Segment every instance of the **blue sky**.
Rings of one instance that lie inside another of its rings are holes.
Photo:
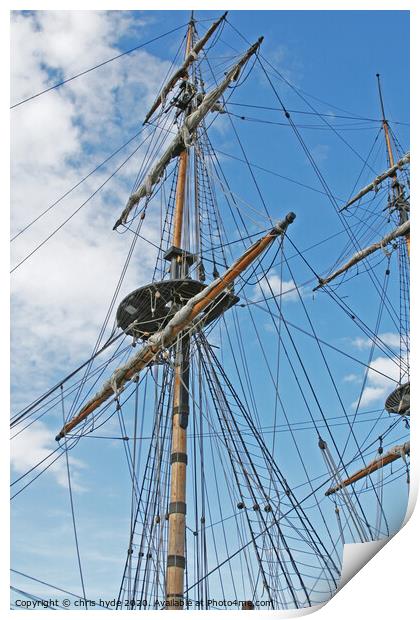
[[[299,89],[298,94],[276,78],[275,85],[311,152],[335,196],[345,200],[351,193],[365,158],[379,130],[379,105],[375,74],[380,71],[387,114],[404,151],[409,145],[409,15],[401,11],[233,11],[228,19],[251,42],[264,33],[263,54]],[[140,159],[134,162],[58,234],[17,271],[12,282],[13,304],[14,411],[20,409],[90,355],[131,239],[110,230],[131,189]],[[140,51],[18,108],[12,118],[12,232],[16,232],[135,132],[179,44],[179,32]],[[186,11],[135,12],[89,15],[89,19],[67,18],[65,14],[15,14],[12,23],[12,103],[41,89],[55,76],[67,76],[189,20]],[[129,484],[121,441],[104,441],[85,438],[69,454],[88,597],[115,596],[120,581],[128,536]],[[308,189],[256,169],[256,177],[273,219],[292,209],[298,215],[289,235],[300,251],[334,233],[341,233],[304,256],[319,273],[331,267],[347,243],[339,221],[290,128],[231,118],[240,135],[250,161],[314,188]],[[80,590],[69,512],[65,467],[55,466],[15,499],[12,515],[12,567],[73,592]],[[366,361],[370,350],[358,327],[323,293],[313,296],[307,284],[313,274],[286,244],[286,255],[320,338]],[[61,410],[58,402],[45,418],[13,441],[21,443],[13,457],[14,474],[19,475],[55,447],[53,437],[61,425]],[[255,70],[230,100],[230,112],[266,121],[284,121],[280,114],[232,104],[279,105],[260,71]],[[246,221],[253,233],[267,226],[260,197],[244,166],[224,155],[223,167],[243,205]],[[20,236],[13,265],[20,260],[96,188],[107,175],[102,172],[26,235]],[[294,334],[328,417],[343,415],[314,342],[303,334]],[[359,395],[362,367],[328,349],[326,353],[348,414]],[[373,329],[378,311],[378,299],[365,273],[345,284],[346,302]],[[260,353],[249,360],[263,423],[272,425],[275,395]],[[139,244],[120,296],[145,282],[155,259],[145,244]],[[277,440],[278,457],[292,485],[300,485],[305,478],[292,443],[284,432]],[[397,529],[405,511],[406,486],[402,478],[386,487],[385,502],[391,510],[391,529]],[[228,118],[223,116],[210,134],[217,150],[243,159]],[[299,442],[315,475],[326,474],[312,428],[299,434]],[[335,119],[341,139],[316,118],[299,113],[311,110],[306,101],[320,113],[354,116],[377,120],[360,122]],[[362,185],[386,167],[385,149],[382,134],[374,147],[373,171],[365,170],[357,184]],[[283,306],[287,320],[309,329],[303,308],[293,292]],[[295,389],[283,391],[284,404],[294,421],[309,422]],[[367,386],[372,391],[362,410],[378,410],[388,387],[370,375]],[[257,307],[253,311],[269,356],[276,353],[268,317]],[[237,310],[251,353],[258,345],[247,311]],[[226,43],[241,51],[247,46],[228,26],[221,36],[220,47],[226,53]],[[391,340],[396,328],[385,312],[379,330]],[[155,241],[159,214],[153,211],[145,232]],[[237,233],[219,191],[220,207],[226,228]],[[293,383],[286,361],[282,358],[281,390]],[[336,426],[334,436],[344,445],[349,429]],[[245,293],[249,301],[258,301],[258,290],[250,286]],[[233,361],[227,350],[224,364],[235,377]],[[119,432],[115,416],[103,434]],[[398,279],[391,281],[388,295],[397,296]],[[16,587],[40,593],[21,578]],[[279,268],[273,267],[271,284],[278,287]],[[215,12],[198,11],[197,20],[213,17]],[[374,270],[383,279],[385,256]],[[379,369],[384,363],[378,350],[373,353]],[[282,280],[289,284],[292,277],[285,266]],[[395,276],[398,268],[393,254],[390,272]],[[372,422],[359,432],[362,438],[368,435]],[[405,432],[400,427],[390,439],[399,439]],[[388,43],[398,40],[398,54]],[[346,455],[351,457],[355,449],[350,443]],[[327,519],[334,520],[332,504]],[[233,248],[233,257],[239,252],[240,244]]]

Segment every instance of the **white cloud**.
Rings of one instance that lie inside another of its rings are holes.
[[[343,381],[349,383],[357,383],[361,381],[361,377],[353,373],[349,373],[351,374],[346,375],[343,377]]]
[[[66,458],[63,454],[54,463],[53,461],[58,456],[58,452],[49,457],[58,445],[55,441],[49,428],[41,422],[35,422],[17,437],[11,441],[11,465],[16,474],[20,475],[27,472],[41,461],[45,460],[39,468],[22,480],[22,484],[25,484],[42,469],[48,466],[48,473],[54,476],[59,485],[67,488],[68,484]],[[87,489],[80,483],[80,470],[85,467],[83,462],[69,454],[69,466],[72,486],[72,490],[81,492]]]
[[[13,393],[14,408],[19,407],[51,385],[53,377],[71,370],[91,352],[133,239],[131,233],[120,235],[111,230],[129,195],[144,148],[123,170],[69,222],[12,275],[12,375],[20,390]],[[12,233],[17,232],[71,187],[108,155],[138,131],[147,108],[159,88],[169,64],[142,49],[14,109],[11,116],[11,179],[12,201],[11,215]],[[118,40],[123,30],[130,30],[140,40],[145,22],[132,17],[132,13],[115,11],[42,11],[30,13],[12,12],[11,45],[12,77],[11,84],[12,104],[118,53]],[[12,266],[17,264],[90,196],[138,143],[138,140],[97,173],[12,243]],[[144,282],[154,262],[155,249],[139,241],[118,299]],[[159,212],[156,205],[150,204],[142,232],[153,241],[158,239]]]
[[[291,280],[283,280],[275,273],[269,274],[255,286],[255,291],[253,295],[253,299],[256,300],[262,299],[264,294],[268,297],[283,295],[285,301],[297,301],[299,298],[298,292],[293,281]]]
[[[360,407],[364,407],[373,403],[384,404],[386,399],[389,394],[396,386],[400,379],[399,357],[395,355],[391,356],[378,356],[371,362],[367,377],[366,385],[361,396]],[[378,346],[386,345],[391,348],[398,351],[400,346],[400,337],[398,333],[392,332],[383,332],[378,335]],[[372,339],[364,337],[358,337],[351,340],[351,344],[356,348],[360,350],[369,349],[372,347]],[[352,379],[344,377],[344,381],[356,382],[353,375],[349,375]],[[358,399],[351,405],[355,408],[358,403]]]
[[[380,346],[382,342],[383,343],[388,346],[399,350],[400,342],[400,337],[398,333],[389,332],[385,332],[378,334],[378,343]],[[371,348],[372,344],[372,339],[364,337],[359,337],[352,339],[351,344],[355,347],[361,350]]]
[[[400,376],[400,370],[398,364],[398,357],[391,358],[383,356],[379,356],[371,362],[367,377],[366,387],[363,391],[360,403],[360,408],[379,401],[385,402],[386,398],[395,387],[399,380]],[[353,407],[357,407],[358,401],[354,401]]]
[[[314,159],[318,164],[321,163],[325,162],[328,158],[330,151],[330,146],[329,146],[325,144],[318,144],[316,145],[310,149],[311,154]]]

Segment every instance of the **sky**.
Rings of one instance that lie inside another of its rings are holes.
[[[130,239],[111,230],[131,190],[144,149],[140,152],[50,240],[12,274],[12,411],[19,410],[87,358],[91,352],[125,260]],[[176,51],[183,30],[11,110],[11,230],[12,236],[138,131],[146,110],[156,93]],[[309,110],[308,103],[327,115],[349,114],[380,120],[375,73],[381,73],[387,114],[404,150],[409,145],[409,15],[403,11],[233,11],[230,20],[249,42],[264,34],[263,53],[299,91],[294,91],[281,82],[277,86],[288,110]],[[11,26],[11,104],[136,45],[188,22],[186,11],[42,12],[13,12]],[[129,485],[123,482],[124,454],[118,441],[96,448],[80,444],[69,455],[87,583],[92,596],[115,593],[121,574],[128,532],[127,519]],[[298,213],[291,238],[300,249],[341,230],[322,189],[290,129],[233,118],[250,160],[313,189],[258,171],[258,179],[273,218],[292,210]],[[76,593],[80,591],[69,516],[66,464],[63,458],[15,500],[12,516],[12,567]],[[354,128],[345,127],[338,133],[305,127],[299,112],[291,112],[334,195],[343,201],[351,195],[365,157],[374,141],[380,122],[369,121]],[[93,193],[124,158],[129,149],[93,176],[12,243],[13,268]],[[319,336],[361,358],[369,356],[369,341],[321,296],[313,297],[309,286],[300,290],[316,322]],[[12,451],[12,473],[17,477],[55,448],[54,437],[61,424],[59,405],[15,439]],[[237,174],[238,164],[224,154],[223,163],[235,193],[242,198],[247,221],[253,233],[267,226],[260,198],[249,176]],[[241,115],[241,104],[277,104],[261,73],[255,72],[234,95],[230,111]],[[340,378],[340,391],[350,412],[360,393],[361,369],[333,355],[334,375]],[[144,242],[131,262],[118,299],[144,282],[154,265],[155,253]],[[347,294],[368,325],[374,325],[378,304],[370,301],[367,277],[349,281]],[[326,408],[335,406],[317,355],[302,336],[297,338],[305,353],[305,365],[323,393]],[[369,372],[361,403],[366,410],[379,408],[393,383]],[[320,272],[331,266],[346,242],[339,236],[307,255]],[[212,127],[215,144],[220,151],[241,158],[240,146],[233,140],[229,120],[223,117]],[[306,321],[295,290],[284,303],[290,320],[304,326]],[[146,220],[142,233],[153,242],[159,240],[159,214],[155,209]],[[358,182],[367,182],[382,169],[386,151],[378,142],[373,170],[364,170]],[[395,327],[385,315],[380,331],[383,340],[395,349]],[[372,366],[392,375],[393,363],[375,350]],[[310,276],[303,262],[290,259],[297,282],[306,282]],[[224,36],[230,45],[245,50],[245,42],[230,30]],[[274,266],[268,274],[273,289],[280,288],[281,274]],[[247,108],[246,116],[274,120],[270,113]],[[255,378],[263,382],[265,370],[261,360],[255,360]],[[269,324],[255,311],[261,322],[268,347],[271,336]],[[308,438],[306,446],[311,459],[320,457]],[[198,11],[196,19],[212,18],[217,12]],[[249,288],[248,297],[257,302],[260,290]],[[244,319],[251,348],[254,342],[250,324]],[[396,510],[394,520],[397,528],[405,510]],[[282,286],[290,288],[291,274],[285,272]],[[31,591],[26,580],[18,580],[17,587]],[[389,45],[389,40],[398,41],[398,55]],[[396,490],[389,502],[407,492]],[[284,449],[291,459],[294,453],[286,443]],[[115,418],[107,430],[116,431]],[[233,225],[226,213],[226,226]]]

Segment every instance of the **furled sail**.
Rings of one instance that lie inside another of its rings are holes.
[[[319,285],[313,290],[316,290],[324,286],[340,275],[344,273],[353,266],[357,264],[371,254],[378,250],[386,247],[390,242],[399,237],[408,235],[410,231],[410,221],[408,220],[385,236],[381,241],[377,242],[358,252],[347,262],[341,267],[326,278],[319,278]]]
[[[213,23],[203,37],[198,41],[187,55],[183,64],[170,78],[153,104],[146,116],[143,124],[146,124],[153,114],[158,109],[159,105],[164,103],[168,94],[175,85],[178,80],[187,74],[187,70],[191,63],[196,60],[198,54],[227,15],[227,10],[220,18]]]
[[[410,162],[410,153],[408,152],[394,165],[387,170],[381,174],[373,181],[368,185],[362,189],[340,210],[342,211],[346,209],[372,190],[376,191],[379,185],[387,178],[394,176],[399,169],[400,171],[402,167]]]
[[[335,493],[341,489],[354,483],[362,479],[388,464],[389,464],[400,458],[406,459],[404,458],[410,454],[410,443],[409,441],[403,444],[395,446],[386,453],[380,455],[368,465],[351,476],[339,484],[327,490],[325,494],[327,496]]]
[[[203,119],[216,103],[232,81],[237,80],[241,69],[249,59],[258,49],[264,37],[260,37],[256,43],[252,46],[247,51],[238,62],[227,74],[223,81],[215,88],[206,95],[197,109],[188,116],[184,124],[158,161],[152,168],[145,180],[138,190],[131,195],[124,210],[114,226],[114,230],[121,224],[126,222],[129,214],[141,198],[151,195],[154,186],[162,176],[169,162],[183,150],[191,144],[191,135]]]
[[[295,213],[290,213],[267,234],[258,240],[238,259],[229,267],[223,275],[217,278],[199,293],[191,298],[181,309],[176,312],[164,329],[158,331],[149,338],[146,343],[126,364],[115,370],[111,378],[105,383],[101,389],[81,410],[75,417],[66,424],[57,436],[56,441],[64,437],[64,436],[113,395],[118,393],[128,381],[155,359],[157,354],[172,344],[180,332],[193,326],[195,318],[200,321],[199,316],[238,276],[244,270],[279,236],[284,234],[287,228],[295,219]]]

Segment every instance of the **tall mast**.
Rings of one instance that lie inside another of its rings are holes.
[[[175,349],[175,357],[173,387],[172,433],[170,479],[170,499],[168,514],[168,548],[166,578],[166,604],[168,610],[179,610],[183,608],[184,594],[186,521],[186,511],[187,507],[186,498],[187,440],[187,431],[189,411],[189,361],[190,339],[188,332],[181,332],[178,336]],[[175,202],[174,220],[172,241],[171,274],[172,279],[188,276],[188,258],[182,254],[181,248],[189,155],[189,150],[187,146],[179,155],[179,163]],[[194,19],[192,11],[187,34],[185,58],[189,55],[192,47],[194,27]],[[186,80],[190,77],[187,71]]]
[[[223,79],[211,91],[196,96],[195,84],[191,84],[188,69],[182,75],[181,92],[176,98],[177,106],[184,113],[178,131],[156,163],[152,166],[140,187],[129,197],[127,204],[114,228],[127,221],[127,217],[141,199],[152,196],[154,187],[158,184],[171,160],[178,158],[174,213],[170,245],[163,257],[170,263],[169,278],[135,290],[122,301],[117,312],[117,325],[135,338],[145,340],[145,344],[128,362],[116,369],[102,387],[62,429],[56,437],[58,441],[84,420],[113,395],[117,398],[127,382],[136,379],[140,371],[156,361],[159,355],[167,354],[161,359],[169,360],[169,347],[173,354],[172,421],[169,503],[167,512],[168,528],[165,593],[167,610],[183,609],[184,595],[186,516],[187,430],[189,416],[190,334],[196,327],[201,328],[240,300],[231,293],[233,282],[244,271],[271,245],[276,238],[283,235],[295,216],[291,212],[271,230],[255,242],[220,276],[207,285],[189,277],[189,270],[196,257],[188,251],[188,236],[185,229],[187,185],[189,161],[189,147],[195,142],[197,129],[208,113],[217,110],[217,103],[231,83],[238,80],[241,70],[252,56],[257,53],[264,37],[260,37],[226,73]],[[189,58],[202,39],[194,46],[195,21],[192,13],[187,33],[185,57]],[[149,311],[151,293],[155,295],[156,306]],[[148,302],[145,307],[143,302],[146,297]],[[166,292],[162,298],[161,290]]]
[[[387,150],[389,167],[393,168],[395,165],[388,120],[386,118],[380,79],[380,73],[376,74],[378,84],[378,88],[382,117],[382,124],[384,131],[386,146]],[[399,213],[400,221],[400,225],[407,221],[408,217],[407,211],[404,207],[405,203],[403,189],[398,181],[396,171],[391,175],[392,183],[393,202]],[[408,255],[410,255],[410,235],[406,234],[406,240]]]

